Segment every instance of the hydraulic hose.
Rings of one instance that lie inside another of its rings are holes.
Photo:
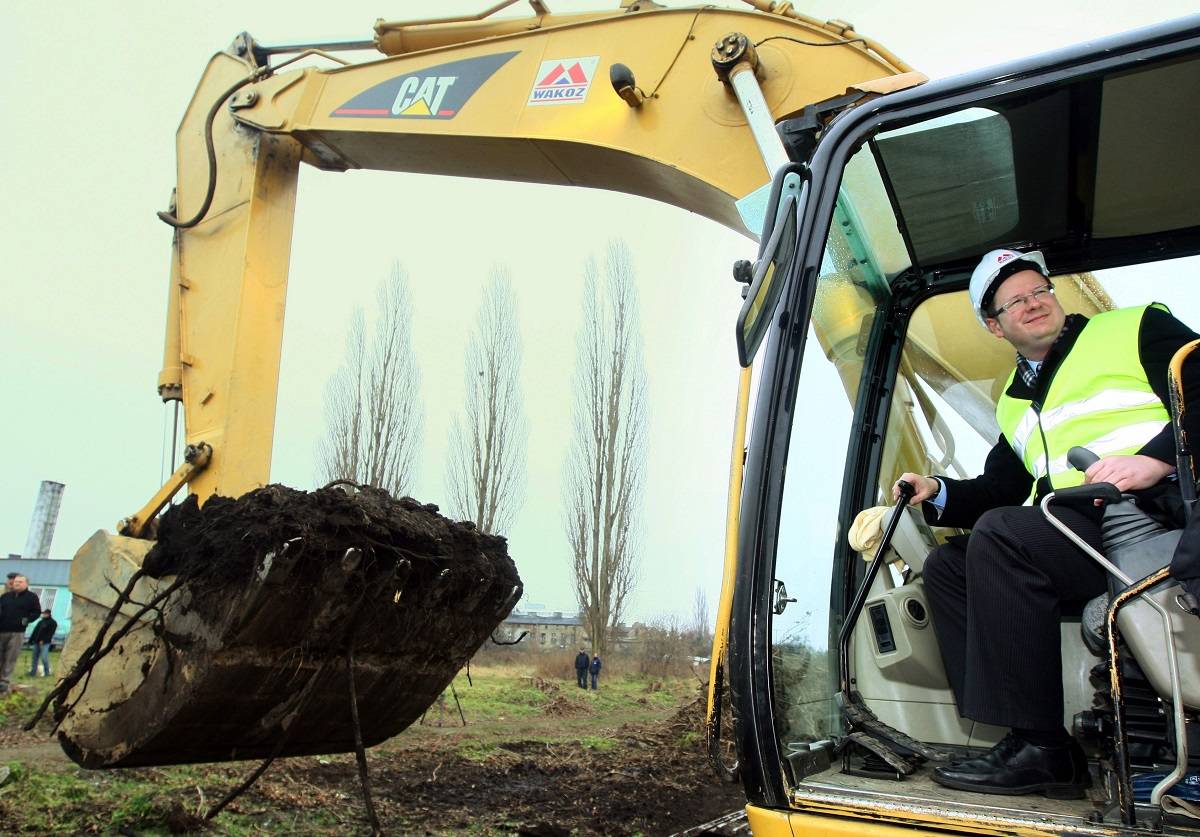
[[[259,74],[255,72],[232,85],[218,97],[209,111],[205,123],[204,135],[208,162],[208,185],[204,200],[195,215],[187,221],[183,221],[168,211],[160,211],[156,213],[158,218],[177,229],[188,229],[196,226],[207,214],[211,206],[215,193],[217,170],[217,163],[215,145],[213,138],[213,125],[220,108],[237,90],[258,78]]]

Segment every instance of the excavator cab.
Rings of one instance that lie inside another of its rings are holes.
[[[1192,150],[1200,123],[1200,19],[1195,18],[880,97],[841,114],[820,137],[805,168],[807,188],[793,207],[798,240],[764,340],[752,353],[758,384],[742,494],[728,661],[742,776],[756,833],[854,833],[854,821],[870,818],[872,833],[944,832],[1121,834],[1138,827],[1183,834],[1200,825],[1189,783],[1200,766],[1199,650],[1193,642],[1200,620],[1163,596],[1174,629],[1165,632],[1155,610],[1119,623],[1113,652],[1090,650],[1081,634],[1082,613],[1064,614],[1061,630],[1066,726],[1086,748],[1095,781],[1089,798],[1070,802],[1034,796],[999,797],[948,790],[930,781],[930,760],[987,749],[1006,732],[960,717],[947,682],[921,577],[925,556],[954,531],[930,525],[914,510],[901,510],[884,566],[866,588],[859,619],[854,605],[868,566],[846,537],[859,511],[891,502],[891,484],[903,471],[973,477],[999,435],[994,408],[1013,363],[1012,349],[980,328],[967,298],[967,282],[979,255],[999,246],[1044,251],[1064,310],[1088,314],[1161,300],[1194,329],[1200,325],[1200,295],[1193,280],[1200,258],[1200,163]],[[1164,591],[1162,574],[1129,595]],[[861,746],[891,733],[884,747]]]

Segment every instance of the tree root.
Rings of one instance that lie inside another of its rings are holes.
[[[382,831],[373,802],[371,784],[359,718],[356,687],[354,673],[353,644],[347,648],[347,669],[349,686],[350,708],[354,732],[356,759],[366,812],[372,829],[372,836],[382,835]]]
[[[55,730],[86,689],[87,681],[75,702],[64,708],[64,702],[71,689],[86,677],[90,679],[91,672],[95,665],[112,651],[119,641],[133,629],[144,615],[152,610],[157,610],[159,605],[183,585],[185,579],[180,577],[142,606],[112,635],[107,644],[101,647],[121,608],[132,600],[131,595],[136,584],[148,574],[140,568],[133,574],[113,605],[91,645],[85,650],[70,673],[47,694],[35,714],[23,727],[27,732],[35,727],[53,702],[55,709]]]
[[[254,784],[270,766],[287,743],[294,725],[283,728],[273,751],[244,781],[227,793],[224,798],[205,814],[205,820],[212,820]],[[315,684],[329,662],[327,657],[314,671],[300,693],[296,708],[292,714],[299,716],[315,692]]]

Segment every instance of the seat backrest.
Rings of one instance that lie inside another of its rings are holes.
[[[1169,575],[1165,580],[1122,607],[1116,616],[1120,633],[1154,689],[1163,700],[1172,701],[1174,691],[1170,673],[1169,650],[1173,646],[1177,656],[1182,703],[1189,708],[1200,707],[1200,622],[1184,602],[1185,588]],[[1126,494],[1115,500],[1106,499],[1101,530],[1105,556],[1125,577],[1109,574],[1109,593],[1112,597],[1127,588],[1126,582],[1135,583],[1166,567],[1171,562],[1185,530],[1172,530],[1140,508],[1134,496]],[[1088,603],[1084,610],[1082,628],[1084,644],[1094,652],[1106,656],[1105,625],[1108,607],[1107,596]],[[1095,453],[1083,447],[1072,447],[1068,453],[1068,461],[1077,469],[1084,471],[1100,459]],[[1113,485],[1099,484],[1093,488],[1119,494]],[[1147,601],[1149,597],[1162,608],[1162,613]]]
[[[1118,613],[1118,627],[1123,638],[1158,695],[1169,702],[1173,697],[1167,653],[1167,641],[1173,642],[1176,651],[1182,696],[1185,707],[1195,709],[1200,707],[1200,619],[1184,609],[1177,601],[1184,590],[1177,582],[1169,579],[1146,595],[1152,598],[1168,612],[1170,625],[1170,634],[1165,633],[1162,615],[1145,601],[1138,599],[1124,606]]]
[[[1121,634],[1150,683],[1162,699],[1173,700],[1167,643],[1172,643],[1176,651],[1183,703],[1190,708],[1200,707],[1200,620],[1178,602],[1184,590],[1178,583],[1169,578],[1142,597],[1124,605],[1118,613],[1117,623]],[[1108,559],[1135,581],[1146,577],[1170,563],[1183,530],[1166,530],[1128,500],[1106,507],[1103,525],[1103,540]],[[1170,624],[1168,632],[1160,612],[1143,599],[1151,597],[1166,610]],[[1125,587],[1110,577],[1110,591],[1115,594]]]

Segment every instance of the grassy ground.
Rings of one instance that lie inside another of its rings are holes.
[[[691,816],[696,824],[709,818],[708,808],[733,810],[740,798],[737,792],[719,801],[696,783],[716,783],[704,770],[701,737],[694,723],[679,721],[681,704],[694,716],[698,684],[694,678],[657,681],[617,676],[604,677],[597,692],[579,690],[572,680],[548,681],[518,667],[477,668],[456,678],[453,691],[418,724],[368,752],[378,809],[387,833],[499,835],[503,834],[670,833]],[[195,829],[203,812],[254,768],[250,763],[87,772],[68,761],[44,728],[38,733],[20,732],[53,680],[23,676],[0,702],[0,763],[11,770],[0,791],[0,822],[14,832],[49,834],[87,833],[166,834]],[[363,834],[365,822],[353,754],[279,760],[250,791],[214,820],[208,834]],[[691,797],[698,797],[694,814],[683,810]],[[463,727],[454,693],[468,724]],[[665,801],[673,792],[682,802]]]
[[[6,694],[0,694],[0,747],[4,746],[11,740],[24,741],[25,737],[16,737],[16,729],[33,715],[42,698],[54,684],[55,677],[30,677],[31,652],[23,649],[11,680],[11,691]],[[59,651],[52,651],[50,655],[51,669],[52,673],[56,673],[59,659]]]

